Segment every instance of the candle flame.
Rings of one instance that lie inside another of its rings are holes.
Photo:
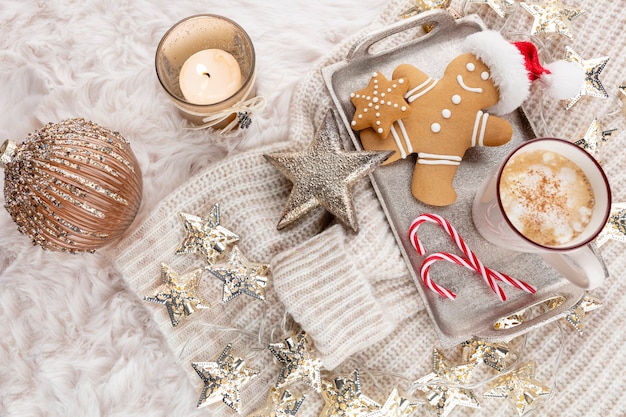
[[[207,75],[210,79],[210,75],[207,68],[204,64],[197,64],[196,66],[196,70],[198,74],[203,75]]]

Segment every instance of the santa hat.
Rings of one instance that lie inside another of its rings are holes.
[[[521,105],[529,95],[531,83],[536,80],[540,82],[550,96],[560,100],[567,99],[575,96],[580,90],[584,82],[585,76],[582,66],[562,60],[553,62],[542,66],[539,61],[537,49],[532,42],[509,42],[498,31],[486,30],[468,36],[465,41],[465,50],[476,56],[489,67],[492,79],[499,90],[500,96],[499,102],[488,110],[493,113],[499,115],[509,113]]]

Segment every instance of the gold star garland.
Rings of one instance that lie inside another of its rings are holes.
[[[366,417],[407,417],[417,410],[417,403],[413,403],[407,399],[399,395],[398,391],[395,387],[385,402],[378,411],[376,410],[371,413],[366,415]]]
[[[488,5],[499,17],[504,18],[508,12],[511,7],[515,4],[515,0],[469,0],[469,4]]]
[[[197,295],[197,291],[200,279],[203,272],[202,268],[195,269],[185,274],[180,275],[173,269],[164,263],[161,263],[161,279],[162,283],[158,288],[153,296],[145,296],[144,300],[164,305],[167,309],[172,325],[176,327],[183,318],[192,314],[198,309],[208,308]]]
[[[580,336],[583,336],[583,320],[586,313],[602,307],[602,303],[591,297],[586,295],[579,300],[576,304],[565,313],[564,320],[577,331]],[[557,298],[546,301],[545,305],[548,310],[552,310],[562,304],[562,300]]]
[[[208,215],[204,218],[183,212],[178,213],[187,234],[184,240],[176,251],[176,254],[187,253],[194,253],[198,252],[203,255],[208,264],[214,264],[219,258],[231,245],[239,240],[239,236],[220,225],[220,213],[219,204],[215,204],[211,209]]]
[[[602,231],[595,240],[596,245],[599,247],[601,246],[610,240],[614,240],[622,242],[626,242],[626,203],[624,202],[612,204],[608,221]]]
[[[228,344],[215,362],[193,362],[192,367],[203,381],[204,385],[197,406],[199,408],[221,401],[236,412],[240,412],[240,388],[257,376],[260,372],[246,367],[244,359],[236,357],[231,354],[232,345]]]
[[[498,378],[483,395],[484,397],[507,398],[512,402],[519,416],[523,416],[528,410],[538,398],[550,394],[551,390],[535,379],[535,363],[530,361],[516,369]]]
[[[541,5],[531,4],[521,1],[520,6],[530,14],[534,19],[531,30],[531,35],[546,34],[555,33],[563,36],[569,39],[573,39],[569,26],[569,22],[580,16],[585,12],[582,9],[561,7],[557,0],[547,0]]]
[[[252,413],[247,417],[290,417],[295,416],[305,399],[307,395],[298,395],[294,396],[289,390],[280,390],[274,387],[270,389],[270,391],[265,408]]]
[[[450,0],[415,0],[415,5],[409,9],[402,12],[401,16],[404,18],[408,18],[416,15],[423,12],[436,9],[448,9],[450,5]]]
[[[301,380],[313,388],[317,393],[321,392],[321,379],[320,375],[321,361],[314,355],[304,331],[300,331],[295,337],[291,336],[285,339],[284,342],[269,344],[268,348],[277,360],[283,364],[276,385],[277,388],[283,388],[293,383]]]
[[[260,263],[251,263],[245,258],[237,246],[234,246],[230,253],[227,266],[214,266],[210,265],[205,269],[223,282],[223,293],[222,302],[227,303],[241,294],[245,294],[263,301],[265,301],[265,289],[268,283],[269,265]]]
[[[585,60],[572,48],[566,45],[566,61],[575,63],[581,66],[585,74],[585,80],[578,93],[573,97],[566,100],[565,109],[569,110],[584,96],[604,98],[610,97],[609,96],[599,78],[600,74],[605,67],[610,57],[602,57]]]
[[[364,395],[361,391],[361,387],[358,370],[354,370],[350,377],[336,377],[333,382],[326,381],[322,381],[322,393],[325,403],[325,405],[319,417],[366,417],[381,408],[381,405]]]
[[[481,407],[472,390],[461,387],[468,383],[476,363],[468,363],[460,365],[453,365],[436,349],[433,350],[433,372],[417,380],[414,384],[417,388],[425,393],[427,401],[436,409],[438,417],[446,417],[457,406],[463,406],[475,408]]]
[[[487,342],[477,339],[473,339],[462,343],[463,351],[463,358],[466,363],[483,363],[500,372],[504,370],[506,366],[504,360],[508,357],[510,350],[508,346],[503,343]]]

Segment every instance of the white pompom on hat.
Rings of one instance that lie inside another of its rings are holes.
[[[571,98],[577,94],[584,83],[585,75],[582,67],[574,63],[562,60],[553,62],[544,66],[540,64],[536,46],[530,42],[511,42],[505,39],[498,31],[486,30],[471,35],[466,38],[464,45],[465,50],[473,54],[489,67],[492,79],[499,90],[500,96],[499,102],[487,110],[497,115],[501,115],[511,112],[521,105],[530,94],[530,87],[532,82],[538,80],[549,95],[559,100]]]

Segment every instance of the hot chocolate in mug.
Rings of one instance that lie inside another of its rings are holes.
[[[568,141],[554,138],[540,138],[524,142],[507,155],[477,192],[472,209],[473,221],[480,234],[491,243],[517,251],[537,253],[575,285],[587,289],[597,288],[605,279],[605,266],[589,244],[597,237],[604,227],[609,217],[611,202],[611,194],[607,177],[595,158],[585,150]]]

